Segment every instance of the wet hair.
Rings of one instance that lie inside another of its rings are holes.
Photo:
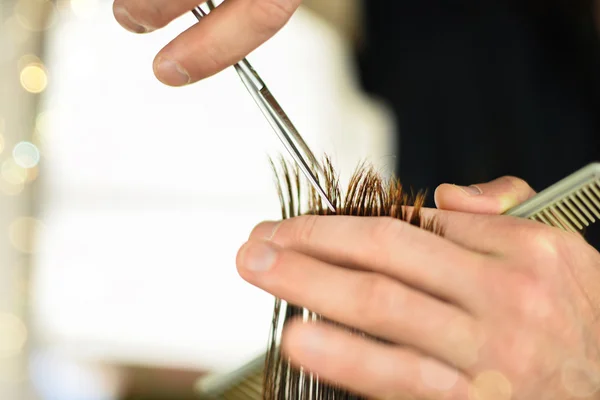
[[[443,236],[442,227],[433,219],[424,218],[421,211],[425,200],[425,192],[414,193],[405,191],[399,180],[394,177],[386,179],[372,166],[364,162],[360,164],[350,178],[347,189],[343,192],[330,158],[325,157],[319,181],[336,209],[335,215],[378,217],[392,217]],[[332,382],[324,382],[317,376],[293,365],[287,357],[279,350],[279,340],[283,329],[288,322],[300,317],[306,320],[330,323],[337,326],[341,325],[298,305],[290,304],[282,299],[276,298],[263,377],[263,400],[363,400],[362,396],[351,393]],[[302,215],[334,215],[332,211],[323,204],[317,191],[309,185],[296,167],[291,165],[282,158],[279,163],[279,168],[271,161],[280,202],[282,218],[287,219]],[[364,333],[345,327],[344,328],[356,334],[368,336]]]

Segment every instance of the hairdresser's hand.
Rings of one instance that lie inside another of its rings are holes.
[[[159,52],[154,62],[154,69],[156,77],[167,85],[180,86],[208,77],[237,62],[270,38],[283,27],[300,4],[302,0],[227,0],[199,23],[183,33]],[[201,2],[198,0],[115,0],[113,9],[117,21],[125,28],[136,33],[146,33],[163,27],[179,16],[189,12]]]
[[[437,208],[442,210],[455,211],[484,214],[501,214],[513,207],[518,205],[535,195],[535,191],[530,187],[528,183],[519,178],[509,176],[505,176],[490,182],[472,185],[467,187],[462,187],[450,184],[442,184],[436,189],[434,197]]]
[[[272,294],[393,343],[383,344],[352,335],[328,325],[298,322],[290,324],[284,333],[283,348],[295,363],[317,373],[324,379],[338,382],[349,389],[379,399],[533,400],[600,399],[600,330],[597,321],[600,311],[600,254],[579,237],[539,223],[505,216],[426,210],[425,215],[436,215],[446,228],[445,239],[400,221],[386,218],[348,217],[300,217],[278,223],[261,223],[240,251],[237,262],[239,272],[244,279]],[[499,212],[508,205],[495,209],[482,207],[479,212]],[[468,208],[455,202],[454,208]]]

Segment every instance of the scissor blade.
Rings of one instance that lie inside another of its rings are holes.
[[[285,147],[309,182],[325,202],[328,208],[335,213],[336,209],[319,183],[317,178],[310,167],[316,168],[323,174],[320,165],[308,146],[278,103],[255,71],[247,60],[243,59],[242,61],[234,66],[242,81],[265,117],[272,127]],[[207,15],[200,7],[196,7],[191,11],[199,21]],[[298,148],[301,148],[305,155],[301,154]],[[312,166],[308,165],[306,158],[308,158]]]
[[[262,91],[255,91],[248,77],[243,73],[239,73],[240,77],[261,111],[276,133],[286,149],[292,157],[309,182],[319,194],[325,202],[327,206],[332,212],[336,211],[335,207],[329,199],[326,193],[320,185],[317,178],[304,158],[295,145],[293,140],[290,136],[289,126],[285,122],[286,120],[276,111],[271,103],[263,96]]]

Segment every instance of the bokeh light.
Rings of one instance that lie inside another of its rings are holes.
[[[48,82],[47,74],[45,69],[43,65],[38,63],[31,63],[26,66],[21,70],[20,79],[21,84],[25,90],[31,93],[37,94],[42,92],[46,89]]]
[[[41,60],[37,55],[33,54],[25,54],[20,57],[18,61],[17,66],[19,70],[22,70],[29,65],[43,65],[42,61]]]
[[[32,31],[37,32],[45,30],[51,27],[57,21],[57,9],[53,2],[49,0],[19,0],[15,6],[14,10],[16,19],[23,28]]]
[[[0,174],[5,181],[11,184],[15,185],[24,184],[27,180],[27,170],[16,163],[14,159],[10,158],[10,159],[5,160],[0,168]]]
[[[30,183],[34,181],[38,178],[39,174],[39,167],[37,166],[32,168],[27,169],[27,172],[26,183]]]
[[[12,245],[18,250],[24,253],[34,253],[36,249],[35,241],[40,235],[44,227],[42,222],[34,218],[28,217],[17,218],[9,227],[9,238]]]
[[[513,396],[513,390],[512,385],[505,375],[497,371],[491,370],[480,373],[471,384],[469,392],[469,400],[510,400]]]
[[[98,9],[99,4],[99,0],[71,0],[71,8],[73,13],[77,16],[81,18],[89,18],[95,15]]]
[[[32,143],[26,141],[22,141],[17,144],[13,149],[13,158],[16,164],[21,167],[27,169],[33,168],[37,166],[39,162],[40,158],[40,153],[37,147]]]
[[[24,183],[17,184],[11,183],[0,177],[0,192],[5,195],[10,196],[15,196],[20,194],[24,189]]]
[[[34,132],[32,136],[31,141],[38,149],[41,155],[47,158],[48,156],[48,148],[47,144],[49,132],[51,131],[50,127],[51,127],[52,120],[55,116],[55,111],[46,110],[38,114],[36,118],[35,127]]]
[[[580,398],[590,398],[600,390],[600,371],[596,365],[587,360],[577,360],[573,359],[566,362],[562,369],[561,379],[564,387],[573,397]]]
[[[0,358],[11,357],[19,353],[20,353],[27,340],[28,333],[25,324],[17,317],[8,313],[0,313]]]

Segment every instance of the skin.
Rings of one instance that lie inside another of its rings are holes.
[[[444,238],[394,219],[338,216],[305,216],[279,222],[265,222],[258,225],[238,253],[237,266],[241,278],[269,293],[322,314],[331,319],[387,340],[393,344],[380,344],[321,323],[294,321],[284,330],[282,348],[295,364],[319,374],[322,379],[338,383],[351,390],[375,399],[434,399],[511,400],[600,399],[600,329],[596,321],[600,313],[600,254],[580,237],[536,222],[496,215],[534,195],[533,190],[524,181],[511,177],[506,177],[470,188],[442,184],[435,193],[438,210],[428,209],[425,215],[438,217],[446,229]]]

